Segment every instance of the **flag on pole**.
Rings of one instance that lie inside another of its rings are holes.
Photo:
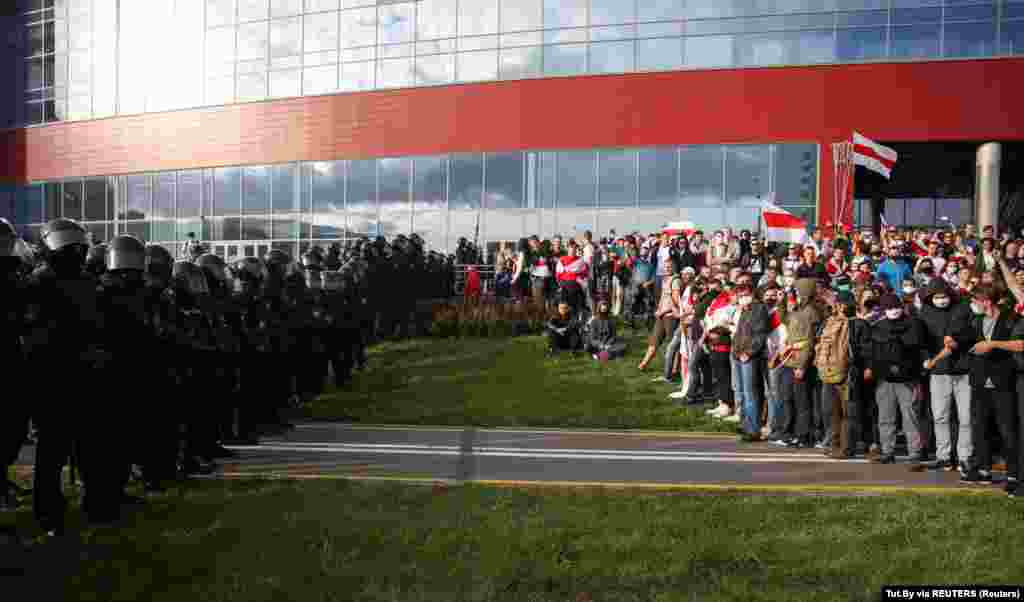
[[[686,221],[682,221],[680,222],[671,222],[665,225],[663,229],[663,233],[673,236],[678,235],[683,235],[690,237],[696,231],[696,227],[692,222]]]
[[[764,203],[762,210],[762,215],[766,228],[766,241],[794,243],[801,244],[805,242],[807,237],[806,225],[804,221],[781,208],[770,203]]]
[[[893,149],[879,144],[854,131],[853,136],[853,160],[854,164],[863,166],[889,179],[893,167],[897,161],[898,155]]]

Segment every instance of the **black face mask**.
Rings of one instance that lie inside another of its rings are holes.
[[[921,269],[921,273],[922,273],[930,276],[934,274],[934,268],[930,267],[929,267]]]

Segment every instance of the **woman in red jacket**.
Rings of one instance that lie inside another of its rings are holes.
[[[557,279],[560,292],[567,301],[575,314],[585,307],[583,293],[588,276],[588,267],[580,252],[579,245],[572,239],[569,244],[569,254],[560,258],[556,267]]]

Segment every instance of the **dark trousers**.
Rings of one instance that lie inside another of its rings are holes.
[[[1010,391],[972,387],[971,417],[972,427],[972,437],[975,449],[975,457],[971,467],[983,470],[990,470],[992,465],[992,456],[991,443],[987,429],[990,418],[994,417],[1003,443],[1003,453],[1007,461],[1007,476],[1019,478],[1019,464],[1017,431],[1018,427],[1017,393]]]
[[[22,401],[12,399],[8,403],[0,424],[0,468],[3,472],[0,476],[0,485],[8,477],[7,469],[16,462],[28,432],[30,415],[28,405]]]
[[[856,450],[851,446],[854,441],[852,430],[853,423],[850,410],[850,389],[848,381],[837,384],[822,384],[822,402],[829,405],[829,417],[831,422],[829,430],[829,441],[831,449],[836,452],[846,455]]]
[[[582,338],[578,330],[570,329],[563,335],[552,330],[548,329],[547,334],[550,349],[558,351],[564,350],[571,351],[577,351],[583,349],[583,343]]]
[[[731,356],[729,351],[712,351],[710,354],[710,363],[715,383],[714,387],[717,401],[721,401],[730,405],[734,405],[734,395],[732,384]]]
[[[74,416],[62,415],[58,410],[51,408],[35,412],[33,418],[37,433],[36,453],[33,490],[33,502],[35,518],[44,530],[63,528],[67,503],[64,496],[61,475],[63,468],[69,461],[73,445],[73,432]]]
[[[806,442],[811,439],[812,391],[816,375],[813,368],[806,370],[802,380],[796,381],[793,368],[783,367],[780,380],[780,393],[783,400],[786,417],[783,424],[793,421],[793,432],[794,436]]]
[[[560,293],[568,303],[573,313],[577,314],[585,308],[585,302],[583,289],[578,283],[573,282],[559,281]]]

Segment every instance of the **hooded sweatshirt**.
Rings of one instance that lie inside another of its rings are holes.
[[[806,369],[810,367],[814,349],[816,345],[817,333],[823,317],[814,301],[814,297],[816,290],[816,284],[814,280],[805,278],[797,281],[795,286],[799,299],[796,310],[786,312],[785,321],[788,334],[788,344],[796,349],[785,362],[785,367],[795,369]]]
[[[957,344],[957,348],[952,354],[941,361],[934,367],[931,373],[937,375],[965,375],[968,371],[967,354],[974,340],[974,333],[971,327],[971,312],[968,304],[957,302],[956,296],[942,279],[933,279],[921,293],[922,305],[918,316],[926,328],[928,356],[934,357],[943,349],[945,336],[953,337]],[[932,301],[933,297],[941,293],[950,298],[950,304],[945,308],[937,308]]]

